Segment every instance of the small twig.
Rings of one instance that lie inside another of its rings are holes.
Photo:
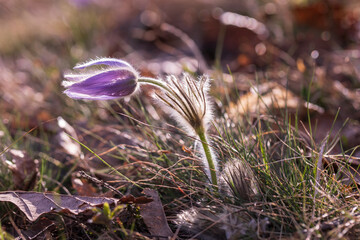
[[[174,240],[178,239],[178,235],[180,231],[181,227],[180,225],[176,230],[174,234],[171,238],[170,240]]]
[[[23,235],[21,231],[17,226],[14,221],[12,217],[9,215],[9,219],[12,225],[17,233],[21,238],[21,239],[26,240],[27,238]]]
[[[103,181],[89,175],[83,171],[79,171],[80,176],[85,178],[96,184],[100,185],[116,193],[122,197],[125,194],[123,194],[118,190],[114,187]]]
[[[52,223],[50,224],[33,236],[28,238],[31,239],[29,240],[35,239],[40,236],[40,235],[46,231],[51,227],[55,225],[55,223]]]

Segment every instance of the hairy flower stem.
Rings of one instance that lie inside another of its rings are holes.
[[[211,182],[215,187],[216,189],[217,187],[217,179],[216,170],[214,162],[215,159],[213,158],[212,154],[206,135],[206,131],[204,127],[204,126],[197,127],[193,125],[192,126],[201,141],[205,156],[207,161],[210,174]],[[163,89],[171,96],[175,98],[177,100],[184,101],[182,97],[181,99],[181,94],[182,94],[186,93],[184,92],[177,93],[174,89],[170,88],[163,82],[157,79],[145,77],[140,77],[138,80],[139,83],[149,84]],[[188,105],[184,106],[188,108]]]
[[[207,159],[208,165],[210,171],[211,179],[212,184],[217,187],[217,178],[216,171],[214,163],[213,158],[208,142],[205,131],[203,128],[201,128],[196,131],[196,132],[198,135],[203,147],[206,159]]]

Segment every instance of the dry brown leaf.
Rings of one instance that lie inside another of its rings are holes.
[[[0,202],[10,202],[16,205],[26,216],[31,222],[37,220],[40,215],[47,213],[58,213],[62,212],[74,214],[78,214],[91,209],[94,207],[100,206],[107,202],[110,204],[116,204],[119,199],[100,197],[90,197],[74,196],[64,195],[53,193],[25,192],[21,191],[8,191],[4,192],[0,192]]]
[[[30,157],[26,152],[19,150],[12,149],[8,151],[11,157],[11,161],[6,161],[11,171],[13,176],[14,188],[17,190],[32,190],[36,182],[36,178],[38,173],[38,161]]]
[[[292,8],[291,11],[292,11],[294,24],[301,26],[305,26],[309,29],[314,29],[325,30],[329,31],[339,37],[343,39],[350,38],[354,38],[354,34],[356,31],[356,26],[359,22],[358,18],[358,14],[355,10],[355,0],[353,4],[349,3],[347,4],[343,4],[348,1],[309,1],[309,4],[300,4]]]
[[[89,182],[84,179],[74,177],[71,179],[73,188],[75,189],[80,196],[90,196],[90,197],[99,195],[98,194],[96,188],[89,183]]]
[[[144,197],[146,196],[134,197],[134,196],[130,194],[130,195],[123,196],[119,201],[124,204],[129,204],[133,203],[138,204],[144,204],[152,202],[153,200],[152,198]]]
[[[307,107],[311,110],[321,113],[325,110],[320,107],[302,100],[289,90],[279,84],[275,82],[268,82],[252,88],[250,92],[240,97],[237,103],[230,103],[227,111],[230,117],[235,117],[239,115],[244,115],[248,113],[257,113],[258,110],[260,114],[269,113],[269,110],[275,110],[287,108],[291,112],[296,112],[299,107],[299,113],[306,112]]]
[[[172,237],[174,235],[169,226],[168,225],[166,217],[164,212],[163,207],[158,194],[156,190],[146,188],[141,192],[149,196],[153,199],[153,202],[146,204],[140,206],[140,214],[142,217],[150,233],[155,236],[160,236],[166,238]]]

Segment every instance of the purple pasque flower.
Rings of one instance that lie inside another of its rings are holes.
[[[135,69],[128,63],[122,60],[113,58],[100,58],[98,59],[76,65],[73,69],[80,70],[76,73],[72,72],[64,75],[65,80],[62,84],[66,89],[63,93],[74,99],[97,100],[110,100],[128,96],[135,92],[138,86],[138,81],[139,75]],[[86,68],[103,65],[108,66],[105,68],[98,68],[94,70],[89,70]]]

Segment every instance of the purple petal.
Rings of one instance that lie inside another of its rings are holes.
[[[130,67],[132,70],[133,68],[130,64],[125,61],[119,59],[113,58],[99,58],[101,59],[91,60],[91,61],[79,64],[78,64],[73,68],[76,69],[82,69],[90,66],[97,65],[101,65],[101,64],[110,66],[123,67]]]
[[[111,96],[103,95],[95,96],[87,94],[78,93],[76,92],[72,92],[69,89],[64,91],[64,93],[69,97],[75,99],[93,100],[111,100],[119,98],[120,97],[115,96]]]
[[[80,81],[85,79],[95,74],[83,74],[79,73],[81,74],[71,73],[67,73],[63,75],[66,80],[73,81]]]
[[[137,84],[137,77],[133,72],[126,69],[116,69],[114,70],[109,70],[99,73],[88,78],[80,82],[77,82],[69,86],[69,88],[63,92],[70,97],[76,99],[81,99],[104,100],[113,99],[127,96],[132,94],[136,90]]]

